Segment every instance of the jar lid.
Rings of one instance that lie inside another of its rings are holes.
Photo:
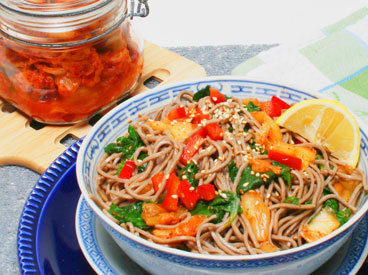
[[[2,0],[0,3],[0,33],[9,38],[25,44],[43,47],[61,47],[84,44],[94,41],[107,34],[120,25],[123,20],[127,17],[138,16],[147,16],[148,10],[147,0],[138,0],[138,4],[137,13],[134,13],[134,0],[131,0],[131,10],[129,15],[127,11],[127,0]],[[143,10],[141,11],[142,4],[144,4]]]
[[[111,0],[47,0],[3,0],[0,4],[3,8],[7,9],[20,14],[29,15],[37,17],[57,17],[72,16],[87,13],[94,10],[99,9],[115,1]],[[126,0],[120,2],[124,2],[126,5]]]

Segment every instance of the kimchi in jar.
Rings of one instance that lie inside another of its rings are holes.
[[[133,29],[131,18],[135,16],[146,16],[148,12],[147,0],[138,0],[138,10],[134,12],[134,1],[131,1],[128,13],[127,0],[2,0],[0,4],[0,97],[9,102],[27,115],[38,121],[49,124],[65,124],[74,123],[85,120],[100,111],[105,109],[123,97],[127,96],[135,86],[142,72],[143,64],[143,42]]]

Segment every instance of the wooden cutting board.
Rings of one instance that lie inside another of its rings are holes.
[[[9,110],[8,106],[0,98],[0,165],[17,165],[26,167],[33,170],[38,173],[43,173],[46,169],[67,147],[60,142],[67,136],[79,139],[87,134],[89,130],[92,126],[87,122],[80,123],[68,126],[45,126],[40,129],[34,126],[35,122],[16,110]],[[149,89],[144,84],[149,79],[153,79],[161,83],[157,85],[163,85],[168,83],[191,78],[202,77],[206,75],[205,69],[196,63],[170,51],[162,48],[149,42],[145,41],[144,58],[145,61],[141,79],[133,95],[134,95]]]

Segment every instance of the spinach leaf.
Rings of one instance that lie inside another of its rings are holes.
[[[191,211],[191,215],[199,215],[210,216],[215,214],[214,211],[209,209],[209,202],[207,202],[203,200],[199,200],[196,205],[194,209]]]
[[[118,164],[116,175],[119,175],[124,165],[125,165],[126,159],[123,159],[121,163]]]
[[[330,207],[334,212],[338,221],[340,222],[340,226],[344,224],[349,220],[351,212],[352,211],[348,208],[343,211],[341,210],[339,210],[339,204],[337,200],[335,199],[328,199],[323,203],[323,207]],[[324,195],[327,195],[332,193],[330,189],[326,186],[323,191]]]
[[[308,205],[312,204],[312,200],[306,200],[304,203],[304,205]]]
[[[123,136],[118,138],[115,143],[111,143],[107,145],[104,149],[106,153],[110,154],[115,153],[121,153],[123,154],[125,158],[127,158],[131,159],[133,155],[137,148],[143,146],[143,143],[133,126],[129,125],[128,127],[128,131],[129,135],[127,136]]]
[[[346,223],[349,219],[351,212],[352,211],[348,208],[343,211],[337,211],[336,213],[336,217],[339,222],[340,222],[340,226],[341,226]]]
[[[237,193],[239,194],[243,194],[250,190],[252,190],[256,189],[265,184],[269,184],[276,176],[272,171],[267,171],[269,172],[262,173],[258,176],[254,175],[252,175],[252,171],[250,166],[247,166],[243,171],[240,177],[239,183],[237,187]],[[233,182],[234,182],[237,175],[239,169],[234,165],[234,161],[232,160],[228,165],[229,174],[232,181]],[[263,178],[267,178],[266,182],[265,180],[264,182]],[[265,177],[261,175],[265,175],[267,177]]]
[[[282,168],[281,172],[279,176],[287,183],[288,187],[292,186],[291,185],[291,181],[293,176],[292,176],[290,172],[291,172],[291,168],[287,166],[282,164],[275,161],[272,161],[272,165],[281,167]]]
[[[121,146],[121,152],[124,156],[124,158],[132,159],[133,156],[135,152],[139,147],[143,146],[143,143],[133,126],[129,125],[128,130],[129,135],[126,137],[127,136],[120,137],[117,139],[117,143],[122,145]]]
[[[319,154],[317,154],[315,159],[317,160],[321,160],[322,159],[322,155],[318,153]],[[320,170],[324,169],[324,165],[323,164],[319,164],[317,165],[319,169]]]
[[[259,111],[261,110],[259,106],[253,104],[255,103],[252,102],[248,102],[250,103],[246,104],[246,107],[249,112]]]
[[[220,223],[227,212],[229,215],[229,220],[225,226],[229,226],[233,220],[235,220],[237,214],[242,212],[240,205],[240,200],[238,196],[232,192],[226,191],[222,191],[221,195],[216,196],[211,202],[207,202],[202,200],[198,201],[195,208],[191,212],[192,215],[207,215],[205,216],[217,215],[216,219],[212,220],[213,223]]]
[[[209,91],[210,86],[208,84],[206,87],[198,91],[193,95],[193,99],[194,101],[198,101],[202,98],[208,96],[210,96],[210,89]]]
[[[300,202],[299,198],[292,196],[290,197],[285,198],[284,202],[287,203],[297,205],[301,204],[300,203]]]
[[[119,222],[124,223],[130,222],[135,226],[142,229],[149,229],[149,226],[147,225],[142,217],[143,205],[144,202],[140,201],[128,206],[122,207],[121,208],[112,203],[109,210],[109,213],[116,218]]]
[[[140,173],[144,172],[147,166],[148,166],[148,162],[147,162],[142,165],[138,167],[138,173]],[[147,153],[143,152],[139,154],[138,159],[140,160],[144,160],[148,155]]]
[[[323,207],[327,207],[327,206],[331,208],[335,213],[338,211],[339,207],[338,201],[335,199],[330,199],[326,200],[323,204]]]
[[[195,178],[195,174],[199,171],[199,167],[193,163],[189,163],[188,165],[182,168],[179,172],[179,179],[182,180],[184,175],[186,179],[193,187],[197,187],[198,180],[196,179]]]

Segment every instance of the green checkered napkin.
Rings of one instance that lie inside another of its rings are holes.
[[[283,45],[273,48],[254,57],[239,65],[231,72],[235,75],[245,75],[251,78],[260,78],[296,86],[307,91],[318,91],[344,104],[368,125],[368,7],[364,7],[333,25],[327,27],[306,40],[294,45]]]

